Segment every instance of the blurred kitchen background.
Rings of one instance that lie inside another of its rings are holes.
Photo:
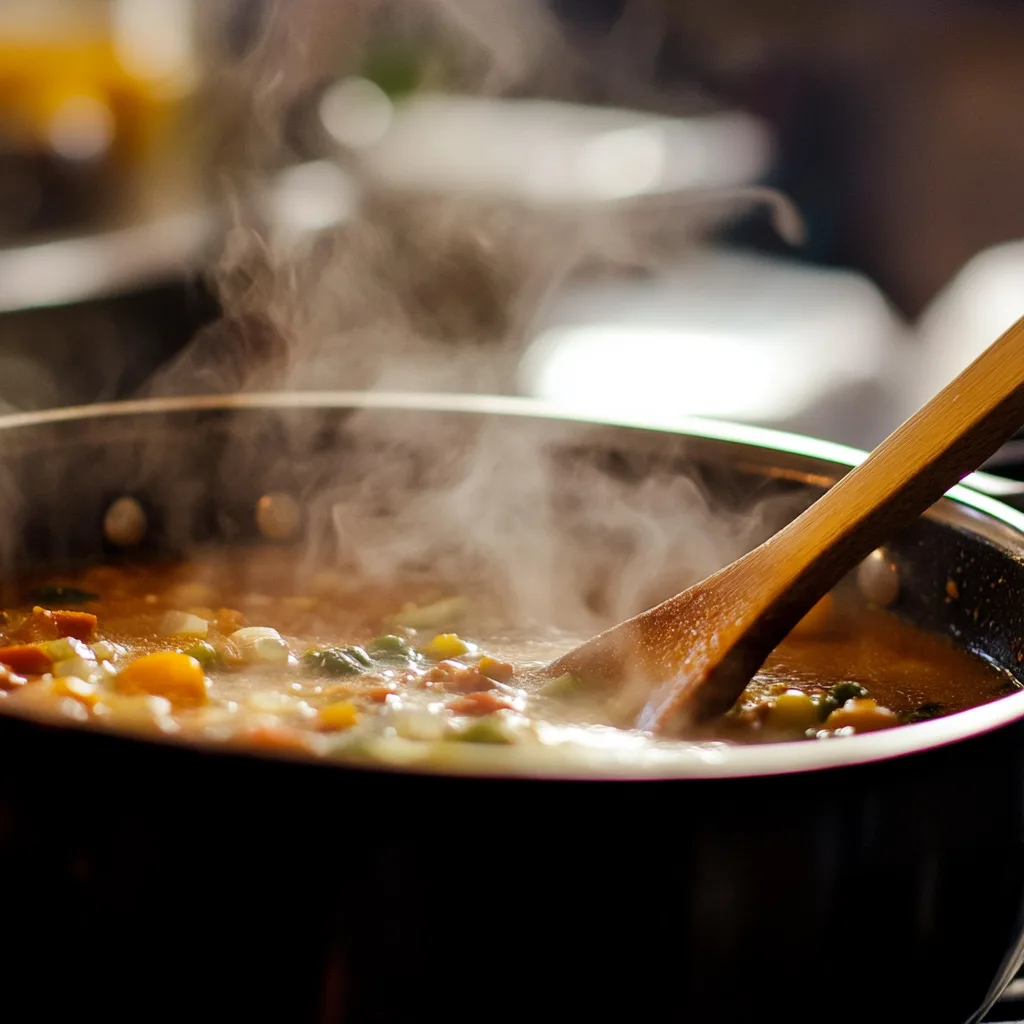
[[[689,414],[743,420],[871,447],[1024,311],[1024,5],[1015,0],[525,0],[5,0],[0,8],[0,410],[23,410],[148,394],[252,388],[433,388],[533,395],[589,412],[669,423]],[[803,217],[803,238],[791,210],[772,190],[787,195]]]

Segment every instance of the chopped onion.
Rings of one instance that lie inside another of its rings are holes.
[[[397,699],[393,701],[389,698],[388,704],[381,716],[383,725],[393,727],[398,735],[404,739],[411,740],[431,741],[440,739],[448,732],[449,725],[443,704],[439,702],[423,705]]]
[[[207,637],[210,624],[204,619],[188,612],[171,610],[165,613],[158,626],[158,631],[161,635],[169,636]]]
[[[79,659],[87,661],[95,661],[95,656],[91,648],[83,642],[71,637],[65,637],[55,640],[42,642],[39,645],[52,659],[56,663],[69,659]]]
[[[289,658],[289,652],[287,644],[275,628],[252,626],[242,628],[231,634],[230,638],[236,646],[242,658],[246,661],[277,665],[286,664]]]
[[[53,675],[57,677],[65,677],[74,676],[88,682],[95,682],[102,678],[103,674],[96,662],[80,657],[74,657],[61,660],[53,665]]]
[[[96,659],[102,662],[109,662],[114,660],[121,655],[125,653],[125,649],[120,645],[108,640],[103,640],[91,645],[92,651]]]

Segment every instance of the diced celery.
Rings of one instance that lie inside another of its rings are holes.
[[[500,712],[495,713],[473,720],[453,732],[452,738],[459,741],[465,742],[509,745],[516,742],[515,734],[509,724],[507,717]]]
[[[566,673],[547,683],[538,690],[539,695],[561,699],[577,695],[581,690],[581,685],[578,679],[571,673]]]

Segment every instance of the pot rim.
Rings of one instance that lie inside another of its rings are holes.
[[[980,736],[1024,718],[1024,690],[939,719],[823,742],[799,741],[750,745],[694,744],[691,757],[645,765],[616,763],[601,751],[592,764],[550,762],[510,764],[500,751],[484,750],[458,764],[367,765],[295,755],[243,751],[213,742],[148,736],[144,740],[228,755],[317,762],[333,768],[357,768],[418,774],[585,779],[698,779],[777,775],[858,765],[921,753]],[[0,415],[0,437],[7,430],[138,415],[232,410],[344,408],[511,416],[689,436],[815,459],[843,472],[862,461],[867,453],[843,445],[778,430],[685,416],[664,424],[589,415],[530,398],[472,394],[401,392],[320,392],[312,391],[190,396],[136,400]],[[991,534],[985,526],[997,525],[996,542],[1024,561],[1024,514],[962,483],[954,487],[925,515],[953,522],[975,533]],[[975,473],[966,479],[998,494],[998,479]],[[69,722],[58,727],[98,732],[91,724]]]

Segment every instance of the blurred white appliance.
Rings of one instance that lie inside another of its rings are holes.
[[[798,431],[861,447],[873,447],[889,429],[879,431],[879,421],[891,420],[890,371],[907,331],[878,289],[859,274],[806,266],[792,261],[712,248],[697,250],[684,260],[646,278],[601,280],[571,285],[546,313],[520,366],[523,392],[585,412],[618,415],[653,424],[670,424],[684,415],[721,418]]]

